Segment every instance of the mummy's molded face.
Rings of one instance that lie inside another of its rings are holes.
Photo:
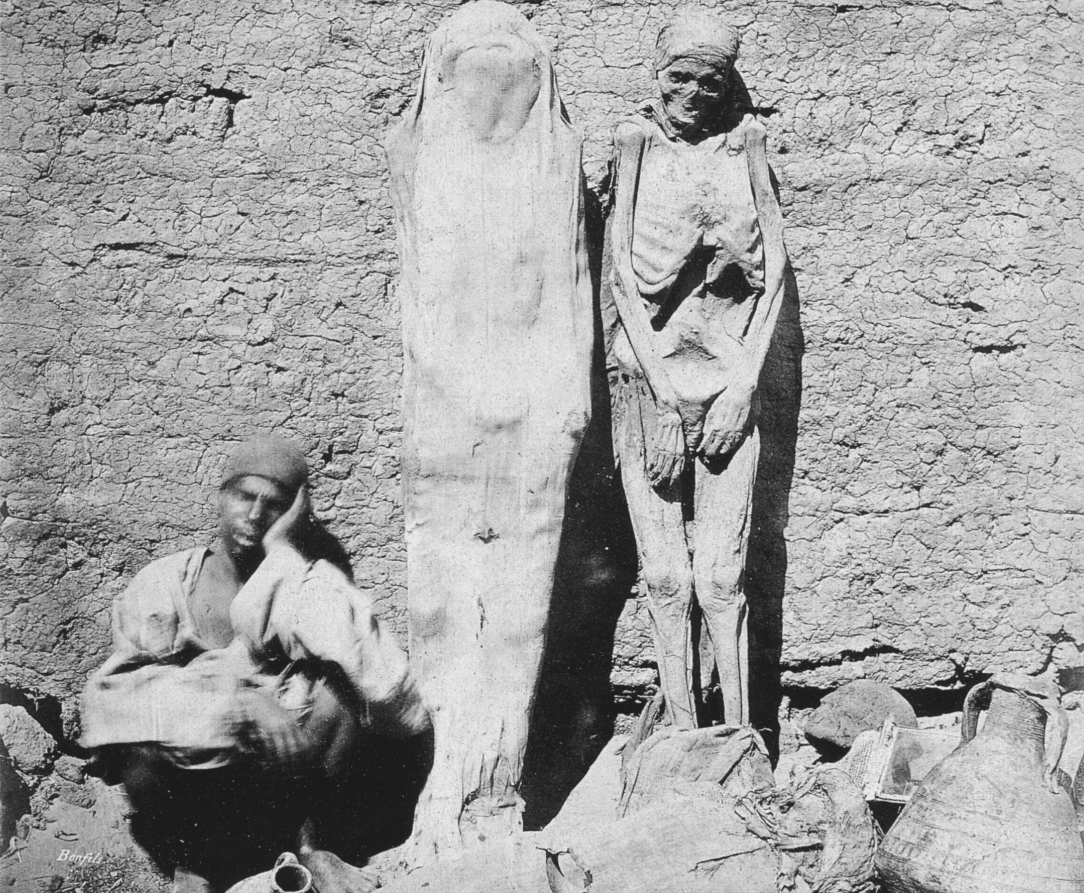
[[[462,115],[473,134],[481,141],[501,142],[516,134],[526,121],[539,95],[541,84],[541,72],[534,51],[526,41],[514,35],[497,35],[485,38],[456,54],[445,67],[440,78],[452,93]]]

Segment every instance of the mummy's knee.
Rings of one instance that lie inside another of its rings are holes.
[[[706,614],[728,611],[739,611],[745,607],[745,597],[743,581],[743,567],[739,564],[729,563],[713,566],[705,572],[697,574],[696,585],[696,592],[698,603]]]
[[[642,564],[641,575],[652,605],[653,611],[657,609],[665,610],[669,608],[676,612],[686,610],[686,605],[691,601],[693,589],[693,577],[690,569],[666,563],[645,560]]]

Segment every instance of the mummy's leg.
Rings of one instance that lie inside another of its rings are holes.
[[[641,574],[652,619],[653,634],[662,687],[671,723],[680,728],[696,728],[696,713],[692,687],[690,648],[693,577],[682,507],[682,482],[677,483],[661,493],[652,486],[646,472],[645,455],[653,429],[649,422],[654,409],[653,401],[634,381],[619,385],[614,417],[614,441],[641,565]]]
[[[749,702],[747,608],[744,577],[752,499],[759,449],[759,434],[754,430],[738,449],[724,469],[712,472],[698,463],[694,508],[696,520],[693,536],[693,568],[697,600],[709,629],[715,653],[727,724],[737,725],[749,723]]]

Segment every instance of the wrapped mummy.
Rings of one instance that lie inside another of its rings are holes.
[[[593,339],[591,293],[584,242],[580,138],[563,109],[548,52],[526,18],[506,4],[481,0],[454,12],[429,39],[417,97],[387,141],[402,268],[400,287],[404,346],[404,441],[403,452],[411,661],[434,722],[435,762],[415,818],[415,859],[462,846],[468,829],[484,835],[520,827],[523,803],[517,791],[543,649],[569,475],[589,416],[589,374]]]

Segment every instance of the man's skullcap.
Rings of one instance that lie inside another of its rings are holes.
[[[294,494],[308,479],[308,467],[305,457],[298,447],[277,435],[261,435],[242,442],[234,450],[227,461],[222,478],[222,487],[241,477],[248,475],[257,475],[277,483]]]

